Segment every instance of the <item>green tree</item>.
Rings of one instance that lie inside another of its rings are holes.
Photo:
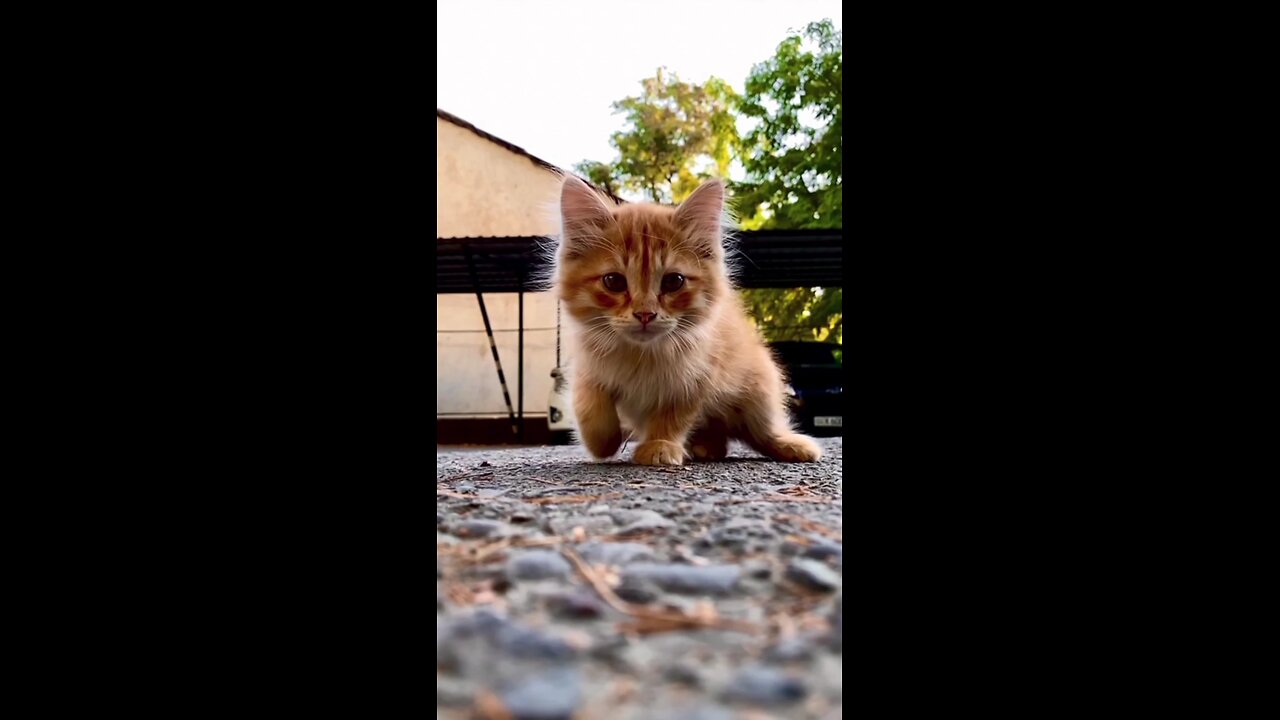
[[[613,104],[614,112],[626,115],[627,127],[611,136],[611,143],[620,156],[611,164],[588,160],[577,164],[574,168],[593,182],[611,189],[620,188],[644,194],[653,202],[679,202],[689,195],[703,179],[712,175],[727,177],[739,140],[733,107],[738,97],[729,84],[715,77],[700,85],[687,83],[659,68],[654,77],[641,80],[641,95],[625,98]]]
[[[811,288],[769,289],[746,289],[741,291],[749,312],[757,326],[768,340],[807,340],[842,343],[842,288]]]
[[[745,229],[778,228],[842,228],[842,35],[829,20],[809,24],[803,32],[790,35],[779,45],[773,57],[753,67],[738,107],[741,114],[757,123],[743,140],[741,161],[747,173],[746,181],[732,185]],[[748,289],[742,292],[752,317],[769,340],[813,340],[842,342],[842,292],[841,288]]]
[[[809,24],[802,33],[789,36],[779,45],[774,57],[753,67],[738,106],[741,115],[758,123],[743,140],[742,162],[748,177],[734,188],[746,228],[842,228],[842,35],[829,19]]]
[[[618,191],[617,182],[614,177],[612,168],[609,164],[597,161],[586,160],[576,164],[574,168],[577,173],[599,187],[616,196]]]

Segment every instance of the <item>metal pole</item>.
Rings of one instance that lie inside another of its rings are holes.
[[[523,382],[524,374],[524,277],[522,272],[519,278],[518,307],[518,370],[517,399],[519,423],[518,438],[523,443],[525,439],[524,402]]]
[[[513,435],[518,435],[517,425],[504,374],[499,357],[490,321],[479,283],[470,244],[465,244],[464,248],[473,286],[475,290],[491,351],[495,364],[513,433]]]

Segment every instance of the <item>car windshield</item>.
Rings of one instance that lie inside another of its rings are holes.
[[[792,366],[829,366],[833,365],[842,367],[842,346],[822,343],[778,343],[775,347],[779,356],[785,364]]]

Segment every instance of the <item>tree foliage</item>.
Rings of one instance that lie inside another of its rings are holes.
[[[768,340],[806,340],[842,343],[842,288],[795,288],[791,289],[746,289],[741,291],[752,318]]]
[[[802,33],[789,36],[779,45],[774,57],[753,67],[738,106],[741,115],[758,122],[744,140],[741,161],[747,173],[746,181],[734,187],[745,225],[755,228],[842,228],[842,35],[829,20],[809,24]]]
[[[809,24],[802,33],[790,35],[779,45],[773,57],[753,67],[738,105],[739,113],[757,123],[743,140],[741,161],[748,175],[745,182],[733,184],[743,228],[841,228],[842,220],[842,35],[829,20]],[[744,289],[745,302],[758,326],[769,340],[816,340],[842,343],[842,288],[800,288],[792,289]]]
[[[617,195],[618,185],[610,165],[602,162],[590,160],[585,160],[574,165],[574,170],[580,175],[599,187],[603,188],[613,195]]]
[[[681,202],[709,175],[727,176],[739,139],[733,107],[738,96],[726,81],[712,77],[702,85],[687,83],[659,68],[654,77],[641,80],[641,95],[625,98],[613,104],[614,112],[625,114],[627,127],[613,134],[610,141],[620,156],[611,164],[588,160],[574,167],[590,180],[611,190],[620,188],[644,194],[653,202]]]

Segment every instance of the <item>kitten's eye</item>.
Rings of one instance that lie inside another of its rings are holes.
[[[627,286],[627,282],[625,277],[618,273],[611,273],[603,276],[602,280],[605,288],[612,292],[622,292],[626,290]]]
[[[661,287],[662,291],[668,293],[678,291],[685,283],[685,277],[679,273],[670,273],[663,276]]]

